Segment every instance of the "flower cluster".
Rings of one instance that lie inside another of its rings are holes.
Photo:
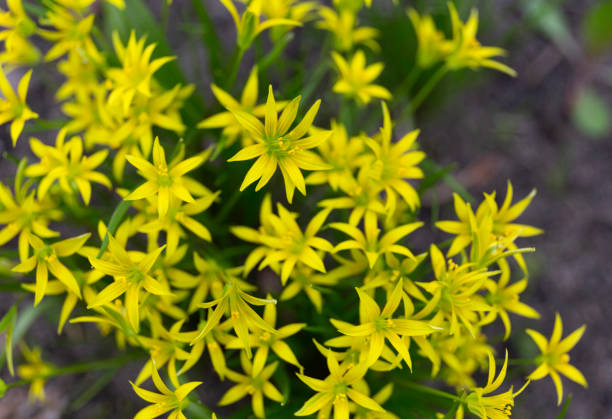
[[[517,201],[510,181],[502,202],[495,192],[486,193],[477,207],[466,195],[453,194],[455,219],[435,222],[449,242],[417,244],[414,232],[426,234],[421,212],[423,185],[440,179],[428,169],[419,129],[405,129],[400,117],[394,120],[393,91],[377,81],[385,66],[372,60],[381,50],[378,29],[361,25],[358,16],[366,10],[361,1],[333,1],[333,7],[293,0],[249,1],[245,7],[220,0],[236,26],[236,52],[226,76],[210,85],[220,107],[198,108],[195,88],[176,77],[162,78],[160,69],[179,64],[145,34],[111,28],[108,41],[96,26],[94,0],[55,0],[30,10],[19,0],[8,0],[8,11],[0,11],[0,91],[0,123],[9,123],[13,147],[36,113],[26,102],[30,78],[45,64],[63,78],[55,96],[62,114],[53,146],[33,137],[28,142],[36,161],[18,161],[13,189],[0,182],[0,246],[16,247],[11,273],[23,276],[22,290],[33,295],[34,307],[50,296],[62,297],[57,331],[94,324],[103,335],[113,335],[118,348],[140,356],[142,367],[130,386],[148,404],[134,417],[196,417],[203,408],[197,394],[207,383],[195,380],[208,359],[218,378],[232,383],[217,403],[222,407],[250,397],[252,413],[261,419],[273,408],[280,417],[317,415],[323,418],[398,418],[390,406],[395,393],[429,390],[418,382],[425,376],[451,387],[457,418],[469,412],[482,418],[509,418],[515,399],[529,383],[550,375],[562,400],[560,373],[586,387],[586,380],[566,355],[582,337],[584,326],[563,339],[559,315],[550,341],[534,330],[527,331],[541,352],[522,389],[493,395],[506,381],[508,353],[496,378],[494,340],[487,337],[488,324],[499,323],[505,328],[504,342],[511,336],[512,315],[538,319],[539,314],[522,300],[529,276],[524,240],[543,231],[516,221],[528,207],[536,191]],[[486,67],[514,75],[512,68],[491,59],[504,53],[500,48],[482,47],[476,39],[478,20],[475,10],[464,24],[449,2],[452,38],[448,40],[429,16],[407,11],[418,38],[417,63],[423,69],[436,65],[445,70]],[[310,100],[313,90],[295,96],[262,75],[300,26],[312,26],[329,41],[324,51],[338,73],[324,99]],[[16,370],[36,398],[43,398],[46,379],[82,368],[56,367],[41,360],[41,350],[23,347],[25,362]],[[243,85],[235,81],[243,54],[255,46],[266,31],[275,49],[252,66]],[[12,372],[11,337],[15,311],[0,321],[0,330],[8,330],[7,358]],[[372,129],[354,117],[373,101],[380,101],[370,112],[378,121]],[[130,2],[110,0],[103,7],[116,15],[127,14]],[[6,75],[26,68],[15,91]],[[486,386],[477,386],[477,372],[489,366]],[[430,82],[415,97],[413,107],[431,90]],[[195,142],[213,136],[209,148]],[[336,113],[330,103],[337,99],[343,109]],[[157,392],[142,387],[151,378]],[[327,364],[327,378],[315,365]],[[260,99],[260,80],[268,90]],[[35,45],[44,45],[44,57]]]

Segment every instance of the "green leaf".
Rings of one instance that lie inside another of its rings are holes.
[[[606,135],[610,132],[610,120],[609,109],[606,103],[598,93],[592,89],[588,88],[581,91],[573,105],[572,114],[572,120],[577,129],[589,136],[593,138],[600,138]]]
[[[18,342],[36,319],[36,318],[55,304],[57,304],[57,300],[53,300],[52,298],[45,298],[41,303],[36,306],[31,306],[25,309],[19,317],[15,314],[13,321],[15,321],[15,325],[9,328],[10,330],[10,335],[7,330],[7,341],[11,341],[11,344],[4,347],[0,348],[0,369],[6,359],[9,365],[9,369],[11,369],[12,359],[12,342]]]
[[[560,5],[560,1],[540,0],[523,0],[522,5],[530,25],[548,37],[566,56],[575,57],[579,54],[579,47],[570,30],[567,21]]]
[[[10,324],[16,316],[17,314],[17,307],[15,303],[8,311],[0,320],[0,332],[6,331]]]
[[[11,376],[14,376],[13,351],[12,353],[13,339],[13,334],[16,322],[17,316],[17,306],[15,303],[3,317],[0,321],[0,331],[6,331],[5,347],[7,363]]]
[[[249,48],[253,41],[255,37],[255,32],[258,18],[256,16],[252,11],[247,9],[244,14],[242,18],[240,30],[238,34],[237,43],[238,47],[243,51],[245,51]]]
[[[106,249],[108,245],[109,239],[109,234],[114,234],[125,214],[131,205],[130,201],[123,200],[115,209],[111,217],[107,227],[107,231],[105,235],[104,239],[97,257],[100,258]]]
[[[612,45],[612,1],[602,1],[593,5],[586,14],[583,21],[582,27],[584,39],[589,50],[596,53],[602,52]]]
[[[570,404],[572,400],[572,396],[570,393],[567,398],[563,405],[561,410],[558,416],[557,415],[557,419],[564,419],[566,415]]]
[[[218,83],[223,77],[223,68],[221,60],[222,51],[220,41],[215,30],[215,28],[205,6],[201,0],[192,0],[192,5],[201,25],[202,39],[205,45],[209,60],[211,73],[215,82]]]
[[[0,379],[0,398],[4,397],[5,394],[7,390],[6,382],[5,384],[4,380]]]
[[[134,30],[139,37],[145,35],[148,43],[157,43],[153,58],[174,55],[163,32],[162,27],[143,0],[130,0],[125,3],[125,8],[122,12],[110,4],[104,3],[104,18],[106,37],[110,39],[113,31],[117,31],[123,41],[128,39],[130,31]],[[161,67],[155,74],[155,78],[166,88],[172,88],[177,84],[187,84],[187,81],[177,61],[173,60]],[[201,120],[204,113],[204,107],[202,99],[195,92],[185,103],[183,109],[186,126],[194,125]]]

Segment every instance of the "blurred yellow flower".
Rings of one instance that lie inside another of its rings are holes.
[[[349,52],[357,45],[361,44],[366,46],[376,53],[381,48],[375,40],[379,35],[379,31],[375,28],[362,26],[358,28],[358,24],[356,12],[347,8],[341,8],[337,11],[326,6],[319,6],[319,13],[322,19],[315,24],[320,29],[328,31],[334,35],[334,48],[342,52]]]
[[[295,20],[283,18],[275,18],[267,19],[262,24],[260,16],[262,12],[263,0],[254,0],[250,1],[244,13],[240,16],[232,0],[219,0],[228,11],[233,18],[237,33],[236,41],[240,50],[245,51],[249,48],[257,36],[262,32],[276,26],[302,26],[301,22]]]
[[[137,40],[133,30],[126,45],[121,42],[118,32],[113,32],[113,43],[115,51],[121,64],[121,68],[110,68],[106,71],[106,75],[112,87],[112,90],[108,99],[111,105],[115,104],[121,106],[124,112],[127,113],[130,106],[137,93],[146,97],[151,97],[151,86],[154,73],[166,63],[173,60],[175,57],[163,57],[151,60],[156,44],[145,45],[146,37],[143,37]]]
[[[32,72],[30,69],[21,79],[18,85],[17,95],[7,79],[3,68],[0,65],[0,90],[4,98],[0,98],[0,125],[12,120],[10,131],[13,147],[14,147],[22,131],[26,121],[30,119],[34,119],[38,118],[38,114],[32,111],[26,103],[27,92]]]
[[[468,19],[465,23],[461,21],[454,3],[448,1],[448,6],[451,17],[452,29],[452,52],[446,57],[446,65],[452,70],[468,67],[474,69],[481,67],[488,67],[502,72],[512,76],[516,76],[516,71],[506,65],[492,59],[491,58],[505,55],[505,50],[498,47],[492,47],[482,46],[476,38],[478,26],[478,11],[472,10]]]
[[[354,99],[360,105],[368,104],[374,98],[378,98],[388,100],[392,98],[391,94],[385,87],[371,83],[380,75],[384,67],[383,63],[375,63],[366,67],[366,60],[364,52],[359,49],[348,62],[340,55],[336,52],[332,52],[332,57],[335,63],[339,73],[339,78],[333,87],[333,91],[341,94],[348,98]]]
[[[54,371],[54,367],[53,365],[42,360],[42,350],[40,347],[28,348],[25,344],[21,344],[21,351],[25,359],[26,363],[19,365],[17,369],[18,374],[22,379],[31,380],[29,394],[30,401],[36,400],[45,401],[45,396],[44,385],[48,375]]]

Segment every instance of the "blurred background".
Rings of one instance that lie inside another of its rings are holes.
[[[537,322],[513,316],[513,338],[507,343],[512,357],[524,358],[535,355],[535,348],[522,330],[533,327],[549,337],[557,311],[563,316],[565,334],[587,323],[586,334],[572,352],[572,363],[583,372],[589,383],[588,390],[564,379],[564,391],[573,396],[566,418],[605,419],[612,416],[612,1],[590,0],[465,0],[456,2],[463,20],[474,6],[480,13],[479,39],[483,45],[501,46],[509,52],[504,61],[518,72],[516,79],[494,71],[457,71],[445,77],[414,116],[404,116],[401,99],[391,107],[401,133],[415,126],[421,129],[419,140],[427,155],[444,167],[453,168],[453,176],[479,201],[482,193],[497,190],[503,197],[508,179],[513,182],[516,198],[525,196],[535,187],[538,194],[520,221],[544,229],[546,233],[523,243],[536,246],[537,252],[526,257],[531,275],[525,302],[538,310],[542,317]],[[140,405],[126,383],[138,372],[138,365],[125,369],[76,403],[70,393],[89,390],[95,379],[81,376],[55,378],[46,385],[47,401],[42,405],[28,405],[26,388],[11,389],[10,396],[0,400],[0,418],[83,418],[126,417]],[[415,38],[408,16],[392,12],[389,0],[374,0],[374,6],[363,17],[363,23],[380,29],[381,60],[387,64],[379,82],[391,89],[402,82],[414,62]],[[168,45],[178,57],[186,76],[211,107],[216,106],[209,89],[210,77],[191,1],[176,0],[169,10]],[[274,84],[293,83],[297,94],[302,87],[292,68],[308,68],[311,59],[318,57],[316,42],[308,41],[312,28],[299,31],[288,47],[286,68],[269,68],[268,75]],[[556,418],[559,413],[552,381],[548,378],[534,383],[518,398],[513,418]],[[55,355],[71,359],[104,357],[104,347],[84,344],[56,346],[53,322],[39,318],[29,333]],[[441,241],[447,237],[433,229],[431,221],[452,218],[450,189],[443,184],[426,193],[421,215],[428,222],[429,234]],[[229,54],[234,40],[234,24],[226,10],[215,0],[203,0]],[[433,14],[439,26],[450,28],[445,1],[425,0],[399,3]],[[50,101],[54,92],[46,84],[32,85],[29,100]],[[75,341],[100,341],[99,334],[68,327],[65,333]],[[215,399],[217,381],[211,373],[200,391],[203,401]],[[362,128],[373,133],[380,118],[377,106],[370,125]],[[254,57],[246,57],[239,80],[244,80]],[[1,162],[0,173],[4,181],[14,169]],[[516,384],[531,370],[517,368]],[[153,12],[161,15],[160,1],[150,1]],[[3,295],[0,307],[9,307],[9,299]],[[328,75],[322,82],[333,83],[333,77]],[[139,21],[127,22],[138,30]],[[333,105],[321,111],[334,112]],[[2,133],[3,141],[8,141],[7,132]],[[34,110],[42,108],[32,101]]]

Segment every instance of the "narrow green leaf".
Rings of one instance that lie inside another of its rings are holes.
[[[570,404],[572,400],[572,396],[570,393],[566,399],[558,416],[557,415],[557,419],[564,419],[566,415]]]
[[[441,177],[447,185],[451,188],[451,190],[459,195],[466,201],[471,203],[475,202],[475,198],[465,189],[455,177],[448,173]],[[430,159],[427,158],[420,163],[423,170],[430,173],[442,171],[443,169],[436,163]]]
[[[114,234],[125,214],[131,205],[131,201],[122,200],[120,204],[116,207],[111,217],[107,227],[107,231],[105,235],[104,239],[97,257],[100,258],[106,249],[108,245],[109,239],[109,234]]]
[[[0,332],[6,331],[10,323],[17,314],[17,307],[15,303],[0,320]]]
[[[192,0],[192,5],[201,25],[202,33],[202,40],[205,45],[209,60],[211,73],[214,81],[218,84],[223,77],[223,66],[221,60],[221,45],[213,24],[212,21],[202,0]]]
[[[12,319],[15,321],[15,325],[11,329],[10,337],[7,331],[7,341],[10,340],[11,344],[0,348],[0,369],[6,360],[9,364],[9,369],[11,369],[12,357],[12,352],[6,349],[11,349],[13,342],[18,342],[24,335],[35,320],[39,316],[57,302],[50,298],[46,298],[41,303],[36,306],[30,306],[25,309],[19,317],[16,316]]]
[[[13,351],[12,352],[13,343],[13,339],[12,339],[17,317],[17,306],[18,305],[14,304],[0,321],[0,331],[6,331],[5,347],[7,363],[11,376],[14,376]]]
[[[259,72],[266,70],[271,64],[276,62],[286,47],[289,42],[294,38],[293,32],[288,32],[277,42],[274,44],[274,48],[265,56],[257,62]]]

